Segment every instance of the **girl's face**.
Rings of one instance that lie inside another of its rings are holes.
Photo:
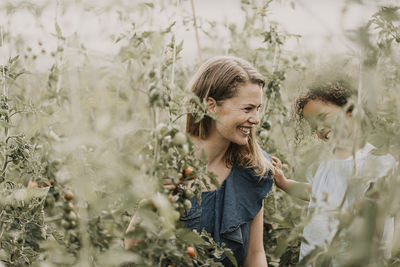
[[[220,103],[220,105],[214,105],[213,109],[218,117],[218,121],[214,121],[214,132],[227,141],[235,143],[239,145],[244,145],[248,144],[248,139],[251,132],[256,125],[259,124],[259,110],[262,100],[262,90],[260,85],[252,83],[246,83],[239,86],[236,96],[225,100]]]
[[[326,141],[326,140],[330,139],[331,134],[334,127],[337,119],[340,114],[341,109],[338,105],[318,99],[314,99],[307,102],[303,109],[303,113],[304,117],[310,124],[313,129],[316,130],[318,138]]]

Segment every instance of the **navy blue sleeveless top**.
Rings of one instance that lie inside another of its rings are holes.
[[[211,235],[217,243],[223,243],[232,250],[239,266],[243,265],[247,251],[250,231],[250,223],[258,213],[262,206],[263,200],[272,187],[273,183],[272,173],[270,171],[262,177],[257,176],[253,170],[246,168],[234,166],[228,176],[217,190],[202,192],[202,202],[199,206],[195,197],[191,198],[192,208],[186,211],[181,220],[185,222],[185,227],[201,232],[203,228]],[[222,257],[214,260],[221,262],[226,266],[234,266],[226,256],[222,254]],[[266,155],[269,159],[269,155]]]

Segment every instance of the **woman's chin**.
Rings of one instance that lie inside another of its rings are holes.
[[[234,143],[238,145],[243,146],[248,144],[248,137],[244,137],[246,138],[240,138],[239,140],[239,138],[235,140],[231,141]]]

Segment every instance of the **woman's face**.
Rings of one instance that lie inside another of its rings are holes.
[[[249,136],[254,129],[253,129],[259,122],[259,110],[262,100],[262,90],[260,85],[252,83],[244,83],[246,84],[239,85],[237,94],[233,97],[225,100],[219,105],[215,105],[215,112],[219,120],[220,121],[214,121],[215,128],[215,133],[228,141],[241,145],[247,145]]]

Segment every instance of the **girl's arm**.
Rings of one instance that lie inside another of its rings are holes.
[[[277,186],[289,194],[296,197],[306,201],[310,201],[310,196],[312,192],[312,185],[309,183],[305,183],[292,180],[285,177],[283,172],[281,168],[283,166],[282,165],[279,159],[275,157],[272,157],[272,163],[274,167],[274,175],[273,177]]]
[[[258,213],[250,224],[250,230],[248,250],[245,258],[244,267],[266,267],[268,266],[265,253],[263,242],[263,205],[259,213]]]

